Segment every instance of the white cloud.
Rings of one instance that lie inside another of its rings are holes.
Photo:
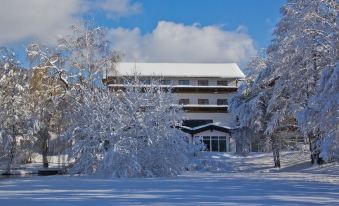
[[[6,44],[32,37],[37,38],[43,41],[49,41],[55,38],[57,34],[62,34],[75,20],[74,16],[82,9],[80,2],[80,0],[11,0],[2,0],[0,7],[0,27],[1,31],[0,36],[0,44]]]
[[[141,13],[142,9],[142,4],[138,2],[132,2],[129,0],[102,0],[98,3],[97,4],[97,8],[99,8],[105,11],[107,17],[113,19],[119,18],[119,17],[132,15]]]
[[[247,33],[246,28],[241,26],[236,31],[226,31],[222,28],[218,26],[214,26],[184,25],[171,22],[161,21],[153,31],[143,35],[138,28],[132,29],[119,28],[110,30],[110,36],[115,48],[125,53],[125,59],[131,61],[135,60],[139,61],[158,62],[233,62],[242,63],[247,61],[255,52],[254,43],[251,37]],[[57,35],[63,34],[68,31],[70,25],[75,23],[81,15],[90,10],[95,12],[99,9],[104,12],[112,18],[140,13],[142,9],[142,5],[137,1],[127,0],[99,0],[95,1],[89,0],[2,0],[0,8],[0,45],[4,45],[21,41],[30,38],[35,38],[46,43],[47,42],[55,41]]]
[[[133,3],[129,0],[47,0],[1,0],[0,7],[0,45],[7,45],[13,43],[19,42],[26,39],[33,38],[45,43],[49,43],[55,41],[57,36],[67,33],[70,26],[78,21],[82,14],[89,11],[98,12],[103,11],[109,17],[115,18],[118,17],[135,14],[141,12],[142,4],[137,2]]]
[[[184,25],[171,22],[161,21],[154,30],[150,33],[142,35],[138,28],[130,30],[122,28],[114,29],[110,30],[110,37],[116,49],[124,54],[123,60],[128,61],[163,62],[192,62],[213,63],[234,62],[242,64],[249,60],[256,52],[252,38],[246,32],[243,26],[235,31],[226,31],[217,26],[206,26],[202,27],[198,25]]]

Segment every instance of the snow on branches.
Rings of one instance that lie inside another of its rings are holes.
[[[42,155],[44,168],[49,166],[48,156],[64,153],[67,148],[71,166],[69,170],[71,174],[100,174],[117,177],[154,176],[171,176],[179,173],[186,168],[191,155],[200,145],[190,145],[185,134],[176,127],[181,124],[181,108],[174,105],[177,101],[169,88],[161,87],[159,81],[155,81],[150,85],[146,85],[136,77],[127,80],[122,90],[112,92],[102,80],[104,74],[115,74],[115,65],[119,60],[119,56],[115,53],[106,37],[106,29],[87,24],[73,26],[71,34],[60,38],[56,46],[45,46],[34,42],[26,47],[26,53],[31,69],[21,69],[14,53],[5,48],[0,48],[0,144],[0,155],[1,161],[6,159],[8,163],[6,173],[17,159],[18,149],[23,150],[19,139],[28,137],[32,147],[28,151]]]
[[[6,160],[6,166],[5,173],[9,173],[13,164],[20,161],[21,157],[24,157],[26,153],[25,142],[28,142],[32,133],[32,128],[30,124],[30,120],[31,116],[30,111],[30,105],[27,101],[29,93],[28,90],[28,74],[27,70],[21,69],[14,53],[6,48],[0,48],[0,54],[1,58],[0,63],[0,137],[0,160]]]
[[[174,95],[168,90],[161,87],[158,81],[153,81],[151,85],[145,85],[136,78],[128,80],[121,90],[113,92],[106,91],[98,89],[87,89],[82,91],[82,97],[78,103],[79,107],[71,116],[74,120],[74,125],[70,129],[66,135],[71,145],[70,158],[72,165],[70,172],[73,174],[100,174],[117,177],[158,176],[171,176],[180,173],[187,165],[190,146],[185,138],[185,134],[178,130],[175,126],[181,123],[180,114],[180,108],[173,105],[176,103]]]
[[[319,82],[323,81],[324,77],[321,77],[322,72],[326,68],[333,68],[338,59],[338,37],[337,20],[338,6],[337,1],[329,0],[289,0],[282,8],[282,19],[277,25],[274,33],[275,37],[268,48],[264,58],[256,58],[250,65],[254,71],[259,71],[250,75],[247,82],[244,82],[238,93],[231,101],[231,110],[237,114],[239,118],[239,128],[243,128],[247,127],[260,134],[271,136],[268,140],[272,141],[273,146],[274,139],[280,142],[289,137],[301,135],[300,131],[309,131],[305,134],[308,140],[312,144],[317,142],[321,135],[316,131],[311,129],[307,129],[308,125],[301,122],[301,117],[297,123],[297,114],[302,111],[311,112],[312,109],[308,108],[311,104],[330,101],[330,97],[338,93],[334,90],[322,90],[323,86],[319,86]],[[332,122],[338,120],[323,109],[322,114],[327,116],[326,121]],[[289,135],[276,136],[282,132],[289,133]],[[332,95],[321,95],[322,92],[328,92]],[[327,128],[325,133],[334,130]],[[312,146],[311,149],[316,148],[318,146]]]
[[[339,61],[336,67],[328,67],[323,70],[319,85],[317,88],[317,94],[311,97],[307,107],[305,109],[298,113],[298,123],[300,124],[302,131],[306,134],[317,134],[318,137],[315,143],[315,149],[323,160],[328,161],[339,160],[339,118],[339,107],[338,109],[339,101]]]

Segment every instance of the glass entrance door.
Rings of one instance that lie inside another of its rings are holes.
[[[227,137],[225,136],[203,136],[203,142],[205,145],[205,151],[218,152],[229,152],[229,142]]]

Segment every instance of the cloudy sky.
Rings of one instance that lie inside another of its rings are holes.
[[[94,19],[95,23],[108,28],[108,36],[115,49],[123,54],[123,61],[163,62],[206,62],[210,63],[235,62],[243,65],[261,48],[267,46],[271,38],[272,31],[280,16],[279,11],[285,0],[1,0],[0,11],[0,46],[7,46],[15,48],[23,48],[26,43],[33,40],[51,44],[60,35],[67,34],[70,25],[75,23],[82,19]]]

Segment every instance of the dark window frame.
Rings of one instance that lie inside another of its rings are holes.
[[[209,85],[209,81],[207,80],[198,80],[198,86],[208,86]]]
[[[186,105],[190,104],[190,99],[179,99],[179,105]]]
[[[208,105],[209,103],[209,99],[198,99],[198,104],[201,105]]]
[[[184,79],[182,80],[178,80],[178,84],[181,85],[190,85],[190,80]],[[186,83],[183,83],[184,82]]]
[[[225,99],[217,99],[217,105],[228,105],[228,99],[227,98]]]
[[[150,85],[151,83],[151,79],[143,79],[141,80],[142,84],[146,85]]]
[[[165,79],[161,80],[160,84],[161,82],[161,85],[171,85],[172,83],[172,81],[168,79]]]
[[[228,86],[229,85],[229,81],[227,80],[217,80],[217,86]]]
[[[205,150],[203,151],[214,152],[230,152],[230,146],[229,137],[223,136],[200,136],[202,139],[203,144],[205,145]],[[197,135],[196,138],[198,137]]]

